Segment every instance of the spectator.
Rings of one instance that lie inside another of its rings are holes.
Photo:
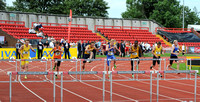
[[[64,37],[63,37],[60,42],[62,45],[65,41]]]
[[[39,31],[39,28],[43,28],[42,25],[43,24],[36,23],[34,24],[35,30],[35,31]]]
[[[54,40],[53,36],[49,39]]]
[[[121,41],[120,45],[120,49],[122,54],[121,53],[121,57],[125,57],[125,45],[124,41]]]
[[[69,49],[70,47],[70,43],[69,45],[68,40],[66,40],[63,44],[64,49],[65,59],[67,59],[66,53],[68,55],[68,59],[70,59]]]
[[[36,34],[36,33],[33,27],[32,26],[29,30],[29,34]]]
[[[85,48],[87,45],[85,41],[85,39],[82,44],[82,56],[83,54],[82,58],[86,57],[85,56],[84,51],[85,53]]]
[[[97,42],[97,48],[101,48],[101,40],[100,40],[98,41]],[[99,50],[98,55],[100,52]]]
[[[20,59],[20,54],[19,50],[21,46],[21,44],[19,40],[18,40],[16,44],[16,59]]]
[[[47,48],[49,47],[49,43],[47,39],[45,43],[44,42],[44,47]]]
[[[96,54],[97,50],[95,49],[93,49],[93,58],[96,59]],[[96,49],[97,47],[98,49],[98,45],[97,42],[94,41]]]
[[[43,50],[44,46],[42,41],[40,40],[42,39],[40,39],[37,45],[38,55],[38,59],[41,59],[43,55]]]
[[[54,41],[53,38],[49,44],[49,47],[52,48],[54,48]]]
[[[186,51],[186,48],[184,44],[182,46],[182,55],[184,55]]]
[[[81,40],[79,41],[78,41],[77,45],[78,53],[78,57],[77,58],[81,59],[82,48],[81,44]]]
[[[45,38],[44,33],[41,31],[39,31],[36,35],[39,37]]]

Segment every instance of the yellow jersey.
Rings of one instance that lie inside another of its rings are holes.
[[[95,47],[91,47],[91,45],[89,45],[88,50],[93,50],[94,48]],[[89,53],[93,51],[85,51],[85,54],[91,54]]]
[[[139,57],[139,46],[137,46],[136,50],[132,45],[131,49],[131,53],[132,51],[133,53],[132,52],[130,58],[134,58]]]
[[[156,45],[154,52],[155,55],[157,56],[161,56],[161,52],[162,48],[160,45],[159,49]]]
[[[24,43],[24,48],[22,49],[23,59],[29,59],[30,55],[30,46],[28,45],[27,47]]]

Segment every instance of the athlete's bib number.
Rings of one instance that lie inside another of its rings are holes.
[[[137,53],[132,53],[132,55],[137,55]]]
[[[108,52],[108,55],[113,55],[113,52]]]
[[[160,52],[156,52],[156,54],[162,54]]]
[[[23,54],[28,54],[28,51],[24,51]]]
[[[57,52],[56,54],[57,56],[60,55],[60,52]]]

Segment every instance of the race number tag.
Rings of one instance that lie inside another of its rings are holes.
[[[113,55],[113,52],[108,52],[108,55]]]
[[[28,51],[24,51],[23,54],[28,54]]]
[[[42,50],[42,46],[39,46],[39,49]]]
[[[137,55],[137,53],[132,53],[132,55]]]
[[[162,54],[160,52],[156,52],[156,54]]]
[[[57,57],[59,54],[60,56],[60,52],[56,52]]]

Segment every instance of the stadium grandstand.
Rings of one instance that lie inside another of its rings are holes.
[[[92,102],[165,102],[200,102],[199,86],[198,86],[200,78],[199,73],[200,69],[200,33],[199,26],[188,26],[188,28],[167,28],[153,20],[147,19],[130,19],[95,17],[72,16],[72,12],[70,9],[70,16],[55,14],[31,13],[8,11],[0,11],[0,98],[0,102],[14,101],[15,102],[37,102],[41,101],[46,102],[83,102],[87,101]]]

